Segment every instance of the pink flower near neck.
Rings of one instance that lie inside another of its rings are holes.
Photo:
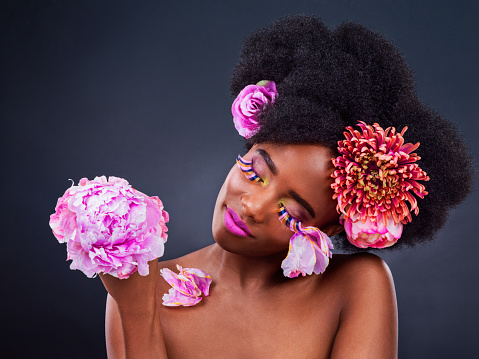
[[[249,138],[256,134],[259,129],[258,119],[261,112],[269,103],[274,103],[277,96],[276,84],[272,81],[261,81],[254,85],[247,85],[238,95],[232,105],[232,109],[233,119],[235,127],[242,137]]]
[[[168,306],[193,306],[200,302],[202,298],[201,295],[208,296],[209,294],[209,288],[212,281],[211,276],[199,269],[195,268],[183,268],[179,265],[176,265],[180,273],[177,274],[167,268],[160,269],[160,273],[163,277],[172,287],[169,292],[163,295],[163,305]]]
[[[400,222],[395,224],[392,218],[389,218],[385,225],[381,213],[377,218],[377,222],[373,222],[368,218],[364,221],[360,219],[358,215],[353,216],[353,218],[346,218],[341,220],[344,225],[347,237],[350,243],[360,248],[385,248],[391,246],[396,243],[401,236],[403,228],[403,224]]]
[[[333,257],[331,252],[332,246],[330,239],[325,233],[314,227],[305,227],[302,232],[296,232],[291,238],[287,257],[283,261],[281,267],[282,267],[284,276],[291,278],[301,275],[305,276],[313,273],[320,274],[324,272],[329,263],[329,258]]]

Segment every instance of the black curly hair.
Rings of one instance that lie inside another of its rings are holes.
[[[337,153],[337,142],[344,138],[345,126],[355,126],[360,120],[370,124],[377,123],[384,128],[392,126],[401,131],[405,125],[409,127],[405,135],[406,142],[422,143],[416,152],[421,156],[420,166],[430,176],[430,181],[424,183],[429,194],[419,201],[420,212],[404,228],[402,237],[392,249],[410,246],[432,239],[434,235],[445,223],[449,209],[463,201],[471,189],[474,175],[474,170],[468,148],[453,124],[418,100],[415,90],[413,74],[398,49],[383,36],[355,23],[344,23],[334,30],[330,30],[320,19],[312,16],[297,15],[281,19],[270,26],[258,30],[245,39],[239,61],[234,70],[231,85],[231,93],[235,96],[246,86],[264,80],[275,81],[279,96],[273,105],[267,106],[258,119],[261,127],[258,133],[246,141],[247,150],[255,143],[302,144],[323,144]],[[344,232],[335,238],[336,246],[346,250],[355,250],[347,242]]]

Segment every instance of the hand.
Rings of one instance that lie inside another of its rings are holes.
[[[149,268],[149,274],[146,276],[142,276],[137,272],[133,273],[128,279],[120,279],[107,274],[100,273],[100,277],[106,289],[115,300],[119,308],[120,312],[125,311],[142,311],[151,312],[156,306],[156,290],[159,272],[157,259],[148,262]]]
[[[121,346],[115,349],[115,353],[122,353],[120,357],[133,358],[167,358],[166,350],[164,340],[161,329],[160,319],[156,302],[156,290],[159,272],[157,259],[149,261],[149,274],[143,277],[136,272],[126,279],[119,279],[108,274],[100,274],[100,277],[105,287],[111,296],[115,300],[117,309],[121,320],[121,327],[120,336],[114,344]]]

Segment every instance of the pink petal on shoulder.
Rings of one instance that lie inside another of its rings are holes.
[[[181,291],[182,287],[184,292],[184,285],[182,281],[178,278],[178,276],[179,275],[167,268],[164,268],[160,270],[160,275],[174,288]]]
[[[192,279],[198,288],[205,296],[209,296],[209,288],[212,281],[212,278],[208,274],[201,270],[196,268],[185,268],[184,271],[185,275]]]
[[[209,288],[212,281],[211,276],[199,269],[195,268],[183,268],[179,265],[177,265],[179,273],[177,274],[167,268],[160,269],[160,274],[172,287],[167,294],[163,295],[163,305],[168,306],[191,306],[197,304],[201,299],[201,295],[209,296]]]
[[[173,288],[170,288],[169,292],[165,294],[164,294],[162,298],[163,302],[162,304],[166,306],[191,306],[195,305],[200,302],[202,298],[200,297],[192,297],[184,295]]]

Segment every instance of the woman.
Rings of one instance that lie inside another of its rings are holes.
[[[397,312],[394,285],[387,264],[372,254],[334,255],[328,266],[330,244],[329,237],[335,236],[335,246],[347,249],[371,247],[396,249],[428,240],[444,223],[449,209],[462,201],[470,190],[473,170],[466,146],[452,125],[419,102],[415,93],[412,75],[398,50],[381,36],[355,24],[344,24],[332,32],[314,17],[293,16],[259,30],[246,39],[232,81],[232,93],[238,96],[233,105],[235,126],[246,139],[247,152],[231,169],[218,196],[213,216],[213,235],[215,244],[175,260],[150,264],[150,275],[143,277],[136,273],[126,280],[101,275],[108,292],[106,323],[108,357],[229,358],[330,358],[393,358],[397,356]],[[162,305],[171,286],[159,274],[159,269],[175,270],[176,265],[186,268],[199,268],[212,278],[211,294],[193,306],[174,308]],[[383,139],[386,147],[396,140],[398,151],[392,156],[361,157],[363,162],[347,163],[347,152],[356,143],[358,151]],[[395,127],[397,131],[383,131],[388,127]]]

